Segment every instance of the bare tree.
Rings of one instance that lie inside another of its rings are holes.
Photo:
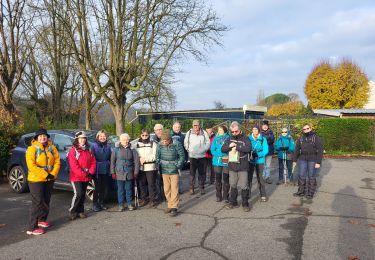
[[[160,96],[163,80],[173,62],[190,54],[199,60],[204,60],[205,55],[210,46],[214,44],[220,44],[219,40],[222,32],[228,28],[220,24],[216,15],[211,9],[207,8],[203,0],[135,0],[129,1],[117,0],[66,0],[70,19],[60,18],[65,22],[66,28],[70,30],[70,43],[73,47],[75,58],[79,65],[79,70],[84,80],[94,96],[102,97],[111,108],[115,118],[117,135],[123,132],[125,113],[130,106],[142,99]],[[128,93],[139,91],[152,77],[154,89],[153,93],[145,93],[136,97],[129,104]]]
[[[26,0],[0,0],[0,103],[11,118],[12,117],[15,121],[15,109],[13,101],[13,96],[15,91],[19,85],[23,74],[26,57],[25,38],[30,20],[30,18],[26,18],[25,5]]]
[[[215,101],[214,102],[214,108],[220,110],[226,109],[225,108],[224,102],[223,104],[221,101],[217,100]]]
[[[258,90],[258,92],[256,101],[256,105],[259,105],[264,106],[265,104],[265,96],[264,91],[265,90],[262,89]]]

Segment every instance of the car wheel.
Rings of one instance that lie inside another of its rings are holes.
[[[88,185],[86,191],[86,195],[89,200],[93,201],[93,195],[95,188],[95,184],[93,180],[91,179],[88,183]]]
[[[27,179],[26,174],[24,170],[21,166],[16,166],[12,168],[11,169],[8,176],[9,183],[13,191],[17,192],[18,193],[22,193],[28,191]]]

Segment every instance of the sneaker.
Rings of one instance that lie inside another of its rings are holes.
[[[266,178],[265,182],[268,184],[272,184],[272,182],[270,178],[268,178],[270,177]]]
[[[303,193],[297,192],[292,194],[294,195],[292,196],[299,197],[303,197],[306,195]]]
[[[170,208],[166,208],[164,211],[165,214],[171,213],[172,209]]]
[[[225,204],[225,208],[228,209],[233,209],[234,206],[230,203],[229,202],[226,206]]]
[[[52,225],[48,222],[46,221],[39,221],[38,223],[38,227],[43,228],[48,228]]]
[[[79,218],[83,219],[87,218],[87,215],[84,213],[80,213],[78,214]]]
[[[29,235],[41,235],[45,233],[46,232],[42,229],[35,229],[31,231],[26,231],[26,234]]]
[[[124,211],[124,207],[123,206],[119,206],[118,208],[118,212],[123,212]]]
[[[250,207],[248,206],[243,206],[243,211],[245,212],[249,212],[250,211]]]
[[[70,213],[69,217],[70,219],[71,220],[75,220],[77,217],[77,213]]]
[[[267,197],[261,197],[260,200],[260,202],[267,202]]]
[[[177,216],[177,209],[176,208],[172,208],[170,214],[169,212],[169,216],[173,217]]]
[[[129,205],[128,208],[129,211],[131,211],[135,210],[135,207],[133,205]]]
[[[283,180],[279,180],[276,184],[277,185],[279,185],[283,184]]]

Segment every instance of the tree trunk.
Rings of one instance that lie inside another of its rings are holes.
[[[115,119],[116,127],[116,135],[118,135],[118,136],[123,133],[124,133],[124,127],[125,123],[124,116],[124,104],[115,104],[117,105],[113,108],[112,108]]]
[[[8,96],[8,93],[5,93],[5,98],[4,100],[0,100],[2,101],[0,105],[2,105],[3,108],[5,112],[8,116],[8,117],[12,119],[13,122],[16,122],[17,120],[16,114],[15,107],[10,96]]]
[[[91,98],[91,93],[92,92],[88,91],[85,96],[85,111],[86,109],[85,118],[85,129],[87,130],[91,130],[92,128],[92,120],[91,113],[92,109]]]

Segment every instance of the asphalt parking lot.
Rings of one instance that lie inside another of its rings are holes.
[[[29,195],[12,193],[5,182],[0,185],[0,259],[189,259],[375,259],[375,161],[370,159],[325,159],[318,178],[318,194],[311,203],[291,195],[297,188],[293,186],[274,185],[277,179],[276,168],[272,172],[273,184],[267,185],[268,203],[259,203],[258,190],[254,180],[251,202],[251,211],[246,213],[240,207],[230,210],[224,209],[224,204],[215,202],[214,186],[208,186],[204,196],[182,194],[180,213],[177,217],[172,218],[164,214],[165,203],[160,204],[156,209],[143,208],[132,212],[115,212],[116,204],[112,204],[110,210],[97,213],[88,211],[89,218],[83,220],[69,221],[67,212],[72,196],[71,192],[55,190],[52,197],[50,220],[53,225],[44,236],[32,237],[26,236],[25,231],[30,203]],[[187,191],[188,173],[184,171],[183,178],[184,190]]]

